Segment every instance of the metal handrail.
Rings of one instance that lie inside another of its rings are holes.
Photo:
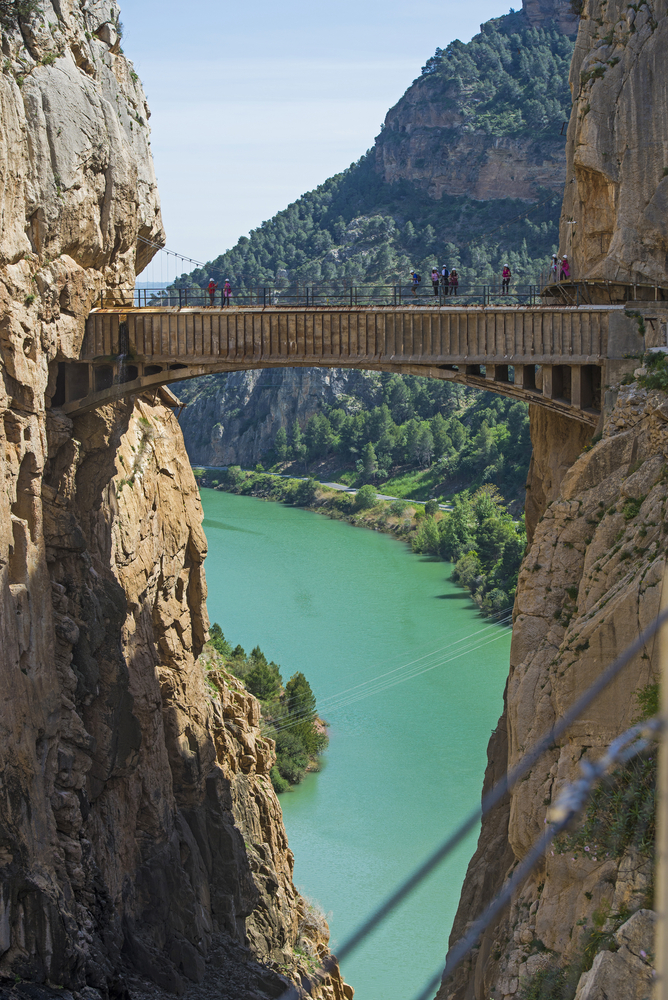
[[[447,305],[479,303],[483,305],[506,304],[538,304],[540,296],[540,286],[533,284],[513,284],[505,291],[501,284],[475,284],[462,282],[456,288],[439,283],[435,291],[429,280],[415,288],[409,283],[387,284],[336,284],[332,283],[253,286],[234,291],[226,302],[223,289],[217,288],[211,295],[205,287],[165,288],[137,288],[133,290],[133,305],[137,308],[223,308],[227,306],[255,307],[321,307],[332,306],[357,308],[366,306]]]

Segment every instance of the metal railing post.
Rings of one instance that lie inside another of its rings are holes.
[[[657,919],[655,927],[655,946],[654,950],[657,976],[655,1000],[668,1000],[668,732],[666,728],[668,717],[668,629],[665,624],[660,631],[658,644],[660,660],[660,714],[663,725],[660,735],[660,745],[658,759],[657,796],[656,869],[656,903]],[[662,611],[668,606],[668,569],[664,573],[662,592]]]

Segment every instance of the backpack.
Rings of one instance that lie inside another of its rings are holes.
[[[422,280],[420,275],[418,274],[416,274],[416,279],[419,284],[421,281]]]

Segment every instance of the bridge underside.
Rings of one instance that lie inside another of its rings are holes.
[[[61,363],[53,403],[73,416],[128,395],[158,390],[160,386],[211,373],[279,367],[346,367],[413,374],[449,380],[539,404],[582,422],[595,425],[601,413],[601,383],[607,381],[610,367],[630,367],[623,359],[630,346],[643,349],[636,322],[624,315],[624,306],[550,307],[403,307],[349,308],[109,309],[94,310],[89,319],[79,361]]]

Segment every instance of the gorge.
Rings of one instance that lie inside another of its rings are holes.
[[[167,392],[140,394],[70,418],[54,404],[59,366],[79,360],[87,316],[103,294],[120,303],[163,232],[148,138],[148,110],[137,75],[120,48],[118,7],[100,0],[46,0],[40,5],[3,4],[0,172],[0,323],[2,378],[0,563],[3,697],[0,719],[0,969],[2,994],[47,1000],[55,986],[82,1000],[183,994],[247,1000],[280,995],[290,981],[305,993],[314,963],[328,956],[327,933],[293,885],[293,860],[269,777],[273,749],[259,729],[258,704],[233,678],[217,672],[206,681],[199,657],[208,629],[201,501]],[[655,615],[661,602],[665,559],[668,435],[667,378],[626,358],[604,386],[600,439],[592,442],[592,427],[535,405],[530,408],[532,446],[526,513],[529,543],[519,578],[504,712],[489,746],[486,785],[499,777]],[[666,0],[627,6],[616,0],[585,0],[571,70],[572,97],[560,239],[583,276],[664,286],[668,237],[665,208]],[[651,982],[652,859],[632,840],[602,859],[549,855],[438,996],[444,1000],[546,998],[555,982],[580,1000],[643,1000]],[[596,756],[637,715],[637,695],[658,679],[658,648],[654,642],[485,822],[466,877],[451,937],[454,941],[500,886],[543,828],[548,806],[588,756]],[[340,1000],[353,994],[335,967],[310,995]],[[425,145],[424,133],[417,150],[410,135],[383,165],[391,173]],[[543,28],[551,5],[527,1],[523,16]],[[665,345],[665,317],[658,303],[654,346]],[[574,28],[567,4],[557,3],[560,32]],[[429,186],[423,165],[398,182]],[[376,224],[347,233],[353,242],[380,232]],[[585,969],[583,938],[601,945]]]

